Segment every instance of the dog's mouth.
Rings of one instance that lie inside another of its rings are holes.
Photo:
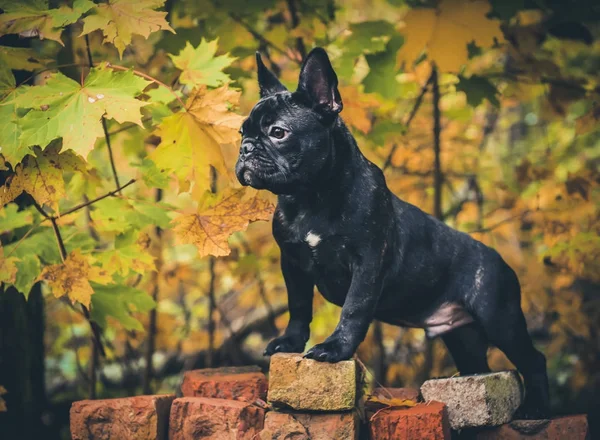
[[[278,167],[277,165],[267,161],[261,160],[258,158],[252,157],[244,160],[239,159],[236,165],[236,175],[240,183],[245,186],[250,186],[256,189],[266,189],[275,192],[282,185],[288,184],[290,180],[290,176],[283,167]]]

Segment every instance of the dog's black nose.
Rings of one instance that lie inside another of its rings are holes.
[[[249,142],[244,142],[246,143],[243,143],[240,150],[240,154],[244,155],[244,156],[249,154],[255,149],[255,145]]]

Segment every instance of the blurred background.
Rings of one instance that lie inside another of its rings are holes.
[[[93,284],[91,327],[85,315],[65,301],[54,298],[47,285],[38,281],[45,266],[59,262],[52,228],[48,221],[30,233],[41,215],[25,193],[3,208],[2,219],[18,212],[28,216],[16,227],[3,227],[1,238],[4,252],[18,257],[16,277],[0,291],[0,438],[68,438],[68,410],[73,400],[175,392],[185,369],[256,364],[267,370],[269,360],[261,355],[268,340],[281,332],[287,322],[287,300],[270,221],[259,221],[229,237],[230,252],[203,252],[196,240],[174,231],[170,220],[196,202],[177,173],[163,173],[155,152],[165,142],[165,121],[199,84],[211,89],[224,84],[241,92],[237,114],[246,116],[258,98],[254,52],[260,50],[268,67],[291,89],[295,91],[301,60],[315,45],[326,48],[339,77],[344,109],[341,114],[367,157],[383,169],[393,193],[498,250],[519,275],[523,294],[522,304],[534,342],[547,356],[553,409],[557,413],[588,413],[594,430],[600,413],[600,82],[600,8],[597,1],[529,0],[368,0],[261,0],[257,1],[151,0],[132,2],[112,0],[107,4],[99,2],[66,21],[52,14],[54,35],[39,39],[44,24],[21,23],[15,16],[24,2],[0,1],[0,61],[11,69],[17,84],[44,84],[44,74],[59,71],[78,82],[92,61],[131,68],[166,86],[147,93],[141,126],[103,118],[109,135],[99,138],[87,156],[87,174],[65,173],[61,207],[97,197],[115,189],[115,173],[123,184],[134,178],[141,180],[117,197],[110,197],[58,220],[68,250],[96,256],[105,270],[110,264],[100,254],[136,242],[114,262],[122,295],[138,296],[105,305],[107,292]],[[392,387],[417,386],[427,378],[454,374],[456,370],[441,340],[427,341],[422,330],[398,328],[374,322],[357,355],[368,368],[370,382]],[[324,340],[336,326],[341,310],[316,294],[309,346]],[[94,26],[94,20],[119,3],[131,8],[137,19],[122,23],[112,35],[108,26]],[[29,10],[75,11],[84,2],[33,1]],[[231,136],[220,144],[226,170],[232,170],[239,146]],[[491,347],[488,355],[492,369],[513,368],[501,352]],[[217,195],[225,185],[226,173],[212,174],[210,190]],[[0,183],[6,186],[16,167],[3,169]],[[91,328],[98,330],[104,354],[93,341]],[[8,48],[27,50],[27,64]],[[112,305],[123,309],[100,315],[93,312]],[[132,205],[138,215],[134,219],[121,213]],[[0,109],[7,109],[10,95],[1,95]]]

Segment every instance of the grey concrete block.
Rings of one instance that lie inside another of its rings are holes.
[[[521,380],[515,370],[495,373],[472,375],[430,380],[424,382],[421,388],[421,393],[426,401],[434,400],[447,404],[451,428],[456,430],[470,427],[495,426],[510,422],[515,412],[522,403],[523,396]]]

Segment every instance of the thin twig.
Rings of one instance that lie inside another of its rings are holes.
[[[62,213],[61,216],[65,216],[77,211],[85,207],[93,204],[105,198],[113,196],[120,192],[127,187],[136,182],[136,179],[131,179],[130,181],[114,190],[107,193],[96,198],[80,204]]]
[[[238,23],[243,27],[257,40],[261,43],[271,48],[285,56],[292,61],[298,64],[301,64],[301,61],[295,58],[289,56],[288,52],[281,48],[276,45],[272,42],[267,39],[248,24],[240,17],[234,13],[230,12],[229,15],[231,19]]]
[[[492,225],[488,227],[477,228],[467,232],[470,234],[475,233],[479,233],[490,232],[495,229],[503,225],[504,224],[509,223],[520,218],[523,218],[531,212],[530,210],[525,210],[524,212],[511,216]]]
[[[163,82],[153,77],[135,69],[132,69],[125,67],[117,65],[113,65],[112,63],[107,63],[107,66],[113,69],[123,71],[131,71],[135,74],[161,86],[169,90],[171,94],[175,97],[180,104],[183,109],[186,109],[185,104],[176,92],[170,87]]]
[[[433,79],[433,72],[426,83],[421,89],[420,93],[416,99],[412,109],[404,125],[407,132],[410,126],[410,125],[422,103],[424,97]],[[398,148],[399,144],[395,143],[393,146],[382,168],[384,172],[391,164],[393,156]]]
[[[434,127],[433,125],[434,167],[434,216],[438,219],[442,219],[442,189],[443,177],[441,167],[441,143],[440,139],[441,133],[441,120],[440,99],[440,95],[438,79],[438,71],[435,65],[432,68],[432,75],[433,111]]]

